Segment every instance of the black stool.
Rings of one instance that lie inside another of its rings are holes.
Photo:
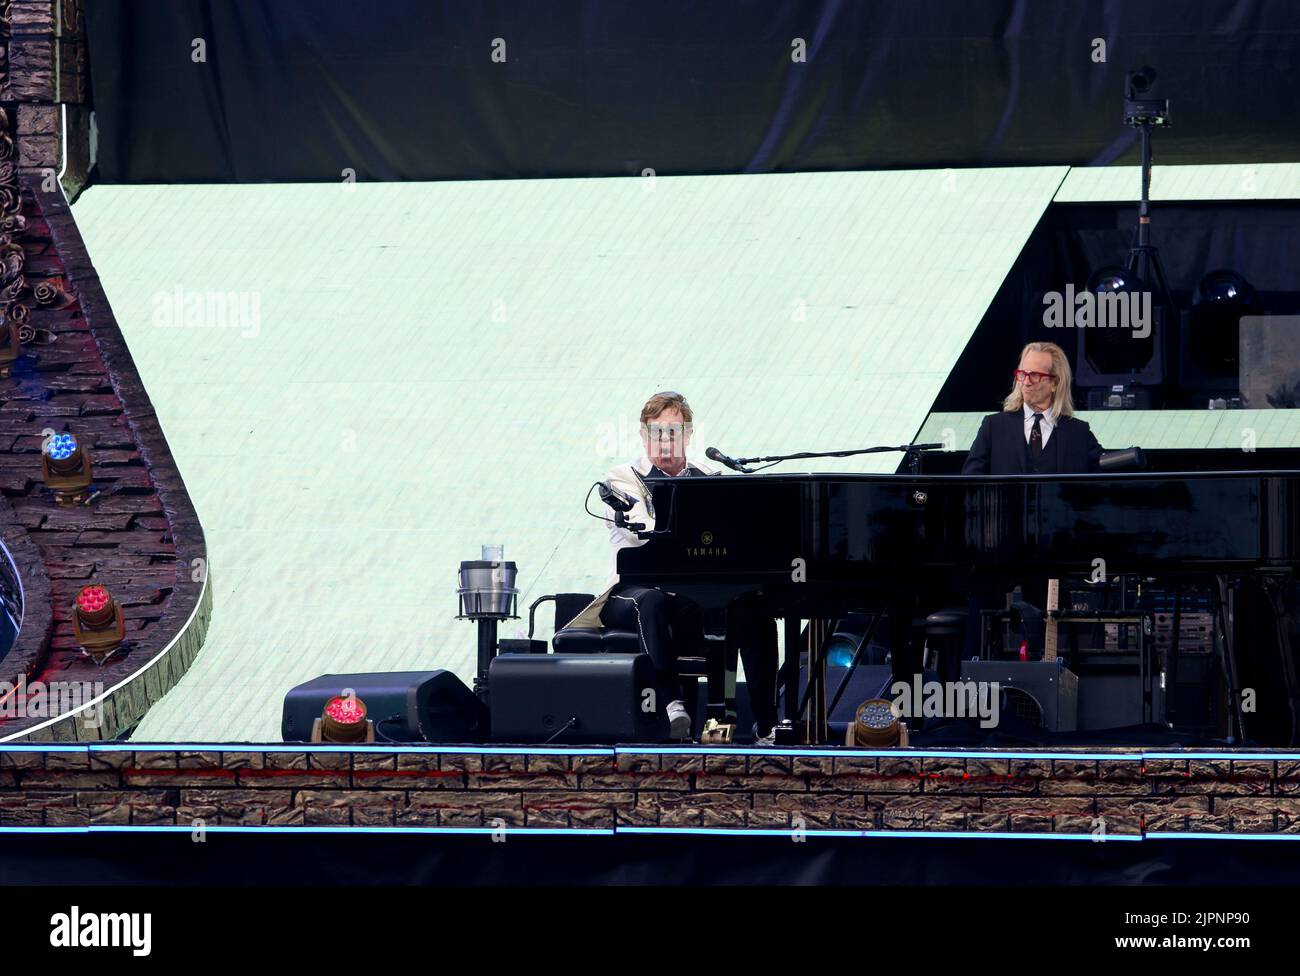
[[[967,607],[950,607],[932,613],[925,617],[924,626],[927,646],[935,649],[936,654],[935,669],[943,681],[956,681],[960,672],[960,659],[963,653],[968,614]]]

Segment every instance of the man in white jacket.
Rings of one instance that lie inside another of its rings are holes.
[[[618,553],[627,547],[643,545],[646,540],[609,520],[611,551],[606,589],[567,626],[596,629],[601,627],[636,630],[656,667],[662,687],[676,689],[666,709],[672,738],[682,739],[690,735],[691,719],[682,699],[676,663],[678,656],[704,656],[703,624],[699,607],[687,598],[664,590],[620,583],[617,570]],[[655,479],[718,475],[719,471],[686,458],[694,413],[682,394],[666,390],[651,397],[641,410],[640,426],[645,455],[636,461],[615,466],[606,475],[605,482],[635,502],[626,515],[626,521],[654,529],[655,515],[650,484]],[[728,626],[744,658],[759,727],[755,731],[760,741],[769,745],[776,714],[775,704],[776,646],[774,622],[738,607],[727,614]]]

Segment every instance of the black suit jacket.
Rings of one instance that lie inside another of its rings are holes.
[[[962,474],[1011,475],[1028,473],[1026,467],[1026,447],[1023,410],[1001,412],[985,417],[962,469]],[[1098,471],[1102,449],[1087,423],[1072,416],[1059,417],[1048,444],[1056,442],[1059,473],[1084,473]]]

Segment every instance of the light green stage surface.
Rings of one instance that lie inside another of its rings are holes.
[[[456,565],[497,542],[520,567],[521,608],[542,593],[601,589],[608,562],[606,527],[583,513],[583,495],[610,465],[638,455],[638,408],[665,387],[686,393],[697,413],[695,454],[714,444],[735,455],[904,443],[912,438],[989,302],[1067,171],[1053,167],[1028,169],[384,184],[91,187],[76,203],[75,215],[204,527],[216,599],[206,645],[186,677],[143,719],[137,740],[275,740],[285,690],[320,673],[447,667],[470,680],[476,651],[473,624],[456,620]],[[246,292],[247,320],[220,328],[186,316],[187,299],[211,292]],[[802,465],[804,470],[892,470],[896,456]]]

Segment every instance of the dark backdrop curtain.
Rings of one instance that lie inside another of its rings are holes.
[[[1120,125],[1124,72],[1149,62],[1173,104],[1174,127],[1160,137],[1159,162],[1293,161],[1300,157],[1300,5],[1292,0],[1115,0],[654,0],[478,0],[474,2],[315,0],[101,0],[87,5],[88,45],[99,142],[97,179],[107,182],[340,180],[347,169],[363,180],[420,180],[637,174],[648,168],[660,174],[1112,162],[1133,157],[1133,133]],[[795,38],[807,42],[806,64],[790,59]],[[1106,41],[1106,62],[1094,63],[1095,38]],[[505,62],[492,61],[493,41],[505,41]],[[193,61],[195,39],[206,44],[206,62]]]

